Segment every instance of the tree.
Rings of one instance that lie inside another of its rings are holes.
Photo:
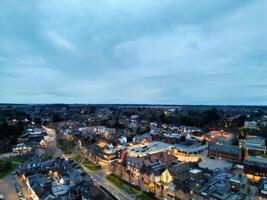
[[[53,120],[53,122],[58,122],[62,121],[61,117],[60,117],[59,113],[54,113],[52,118]]]
[[[185,142],[186,140],[185,136],[183,136],[185,135],[181,136],[180,140],[181,142]]]
[[[239,145],[239,141],[237,137],[235,136],[232,141],[232,145],[237,146]]]

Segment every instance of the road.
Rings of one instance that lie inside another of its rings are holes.
[[[115,196],[119,199],[123,200],[127,199],[128,200],[133,200],[136,198],[134,198],[127,193],[115,186],[106,179],[106,177],[105,173],[101,170],[97,171],[93,171],[89,170],[86,168],[83,169],[91,176],[91,177],[95,179],[98,184],[103,186],[104,187],[109,191]]]
[[[56,143],[57,139],[56,133],[55,130],[44,126],[43,127],[47,133],[49,137],[49,141],[47,145],[46,151],[53,152],[53,157],[62,157],[66,159],[68,159],[68,156],[66,155],[58,148]]]

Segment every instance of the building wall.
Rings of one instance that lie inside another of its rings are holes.
[[[242,161],[245,155],[245,151],[244,153],[242,150],[238,153],[233,153],[222,151],[218,149],[213,150],[215,149],[208,148],[208,157],[218,158],[224,160],[226,160],[234,162],[238,162]]]
[[[247,174],[255,175],[256,176],[267,177],[267,167],[261,166],[254,164],[256,165],[245,163],[244,166],[244,173]]]
[[[168,184],[173,181],[173,178],[168,169],[167,169],[162,173],[161,178],[161,180],[163,183],[167,183]]]

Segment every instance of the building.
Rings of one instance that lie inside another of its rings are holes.
[[[250,191],[247,179],[241,175],[236,177],[231,174],[222,171],[215,175],[209,178],[209,180],[205,183],[198,187],[192,191],[192,197],[189,199],[196,200],[234,200],[232,199],[239,200],[251,200],[253,195]]]
[[[252,137],[248,137],[244,139],[239,140],[239,145],[249,151],[260,151],[266,153],[266,151],[265,138],[254,136]]]
[[[104,149],[102,154],[103,154],[104,159],[110,163],[110,162],[115,161],[121,159],[122,159],[123,153],[126,153],[126,149],[127,150],[125,146],[119,145],[118,146],[109,148],[106,148]]]
[[[242,161],[244,159],[245,155],[245,153],[243,149],[242,150],[239,146],[227,145],[223,145],[210,142],[208,145],[208,157],[211,158],[215,159],[216,158],[229,161],[238,163]]]
[[[47,177],[46,177],[42,174],[35,174],[27,177],[26,182],[26,186],[27,184],[28,191],[30,195],[33,200],[45,199],[47,198],[45,197],[50,195],[49,190],[50,186],[51,188],[51,183],[48,179]],[[55,199],[55,198],[56,197],[52,198]]]
[[[244,124],[244,128],[247,129],[258,129],[258,123],[255,121],[245,121]]]
[[[33,149],[31,147],[26,145],[27,144],[21,143],[18,144],[13,146],[12,151],[13,153],[24,154],[29,152]]]
[[[267,199],[267,180],[264,176],[264,178],[261,178],[259,181],[259,188],[258,186],[259,190],[259,199],[262,200]]]
[[[67,160],[59,158],[49,158],[44,160],[40,159],[36,159],[26,162],[21,165],[17,171],[21,179],[26,183],[26,187],[32,200],[36,200],[69,199],[109,199],[109,197],[95,186],[92,178],[84,172],[84,170],[75,162],[71,160]]]
[[[200,143],[192,145],[175,144],[174,145],[173,151],[174,153],[179,155],[180,154],[190,156],[190,155],[194,155],[199,154],[204,151],[208,148],[208,144],[203,144],[203,145]]]
[[[192,199],[192,191],[201,185],[201,184],[204,180],[204,175],[203,170],[196,168],[192,167],[189,172],[189,176],[184,180],[176,179],[169,184],[168,195],[173,197],[176,199]]]
[[[2,194],[0,194],[0,200],[6,200],[5,196]]]
[[[266,127],[267,125],[267,119],[263,120],[260,122],[260,127]]]
[[[147,143],[152,142],[152,138],[150,134],[149,133],[145,133],[147,134],[138,135],[134,137],[132,141],[134,142],[132,143],[142,143],[143,144]]]
[[[127,137],[123,136],[122,135],[119,139],[120,144],[122,144],[123,145],[127,143]]]
[[[140,176],[141,172],[141,170],[144,164],[144,160],[147,158],[143,157],[135,157],[127,156],[126,159],[126,170],[130,171],[133,177],[134,176]]]
[[[190,175],[190,171],[193,167],[191,163],[190,162],[186,163],[179,163],[169,167],[165,169],[161,175],[161,178],[160,183],[167,192],[169,187],[169,186],[174,180],[181,181],[179,182],[186,180]]]
[[[226,132],[222,130],[220,131],[210,131],[206,136],[206,140],[212,142],[222,144],[230,144],[233,138],[233,134],[229,133],[230,132]]]
[[[144,157],[150,155],[156,154],[162,152],[168,152],[172,149],[172,145],[165,143],[157,141],[153,141],[153,142],[146,144],[138,144],[130,146],[127,148],[128,154],[128,156],[133,157]]]
[[[142,174],[144,182],[148,183],[153,182],[157,182],[157,180],[160,180],[160,176],[162,171],[166,169],[167,166],[174,163],[174,164],[178,162],[177,159],[166,151],[159,151],[159,152],[152,154],[148,154],[145,156],[129,156],[129,154],[126,158],[126,169],[131,172],[132,175],[136,176]],[[160,171],[160,174],[157,173]]]
[[[173,156],[169,154],[167,153],[169,152],[162,152],[159,154],[155,154],[151,156],[149,156],[143,161],[143,165],[141,169],[141,173],[143,178],[144,183],[148,184],[149,185],[150,183],[150,186],[160,182],[160,177],[162,173],[166,168],[176,164],[178,163],[177,159]]]
[[[264,158],[259,156],[248,156],[244,161],[244,172],[247,176],[249,179],[257,181],[262,177],[267,177],[267,159]]]

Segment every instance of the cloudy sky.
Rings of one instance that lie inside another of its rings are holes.
[[[222,0],[138,0],[99,0],[95,1],[87,0],[74,1],[36,0],[23,1],[19,0],[0,0],[0,103],[150,103],[173,104],[248,104],[267,105],[267,1],[263,0],[246,1]]]

